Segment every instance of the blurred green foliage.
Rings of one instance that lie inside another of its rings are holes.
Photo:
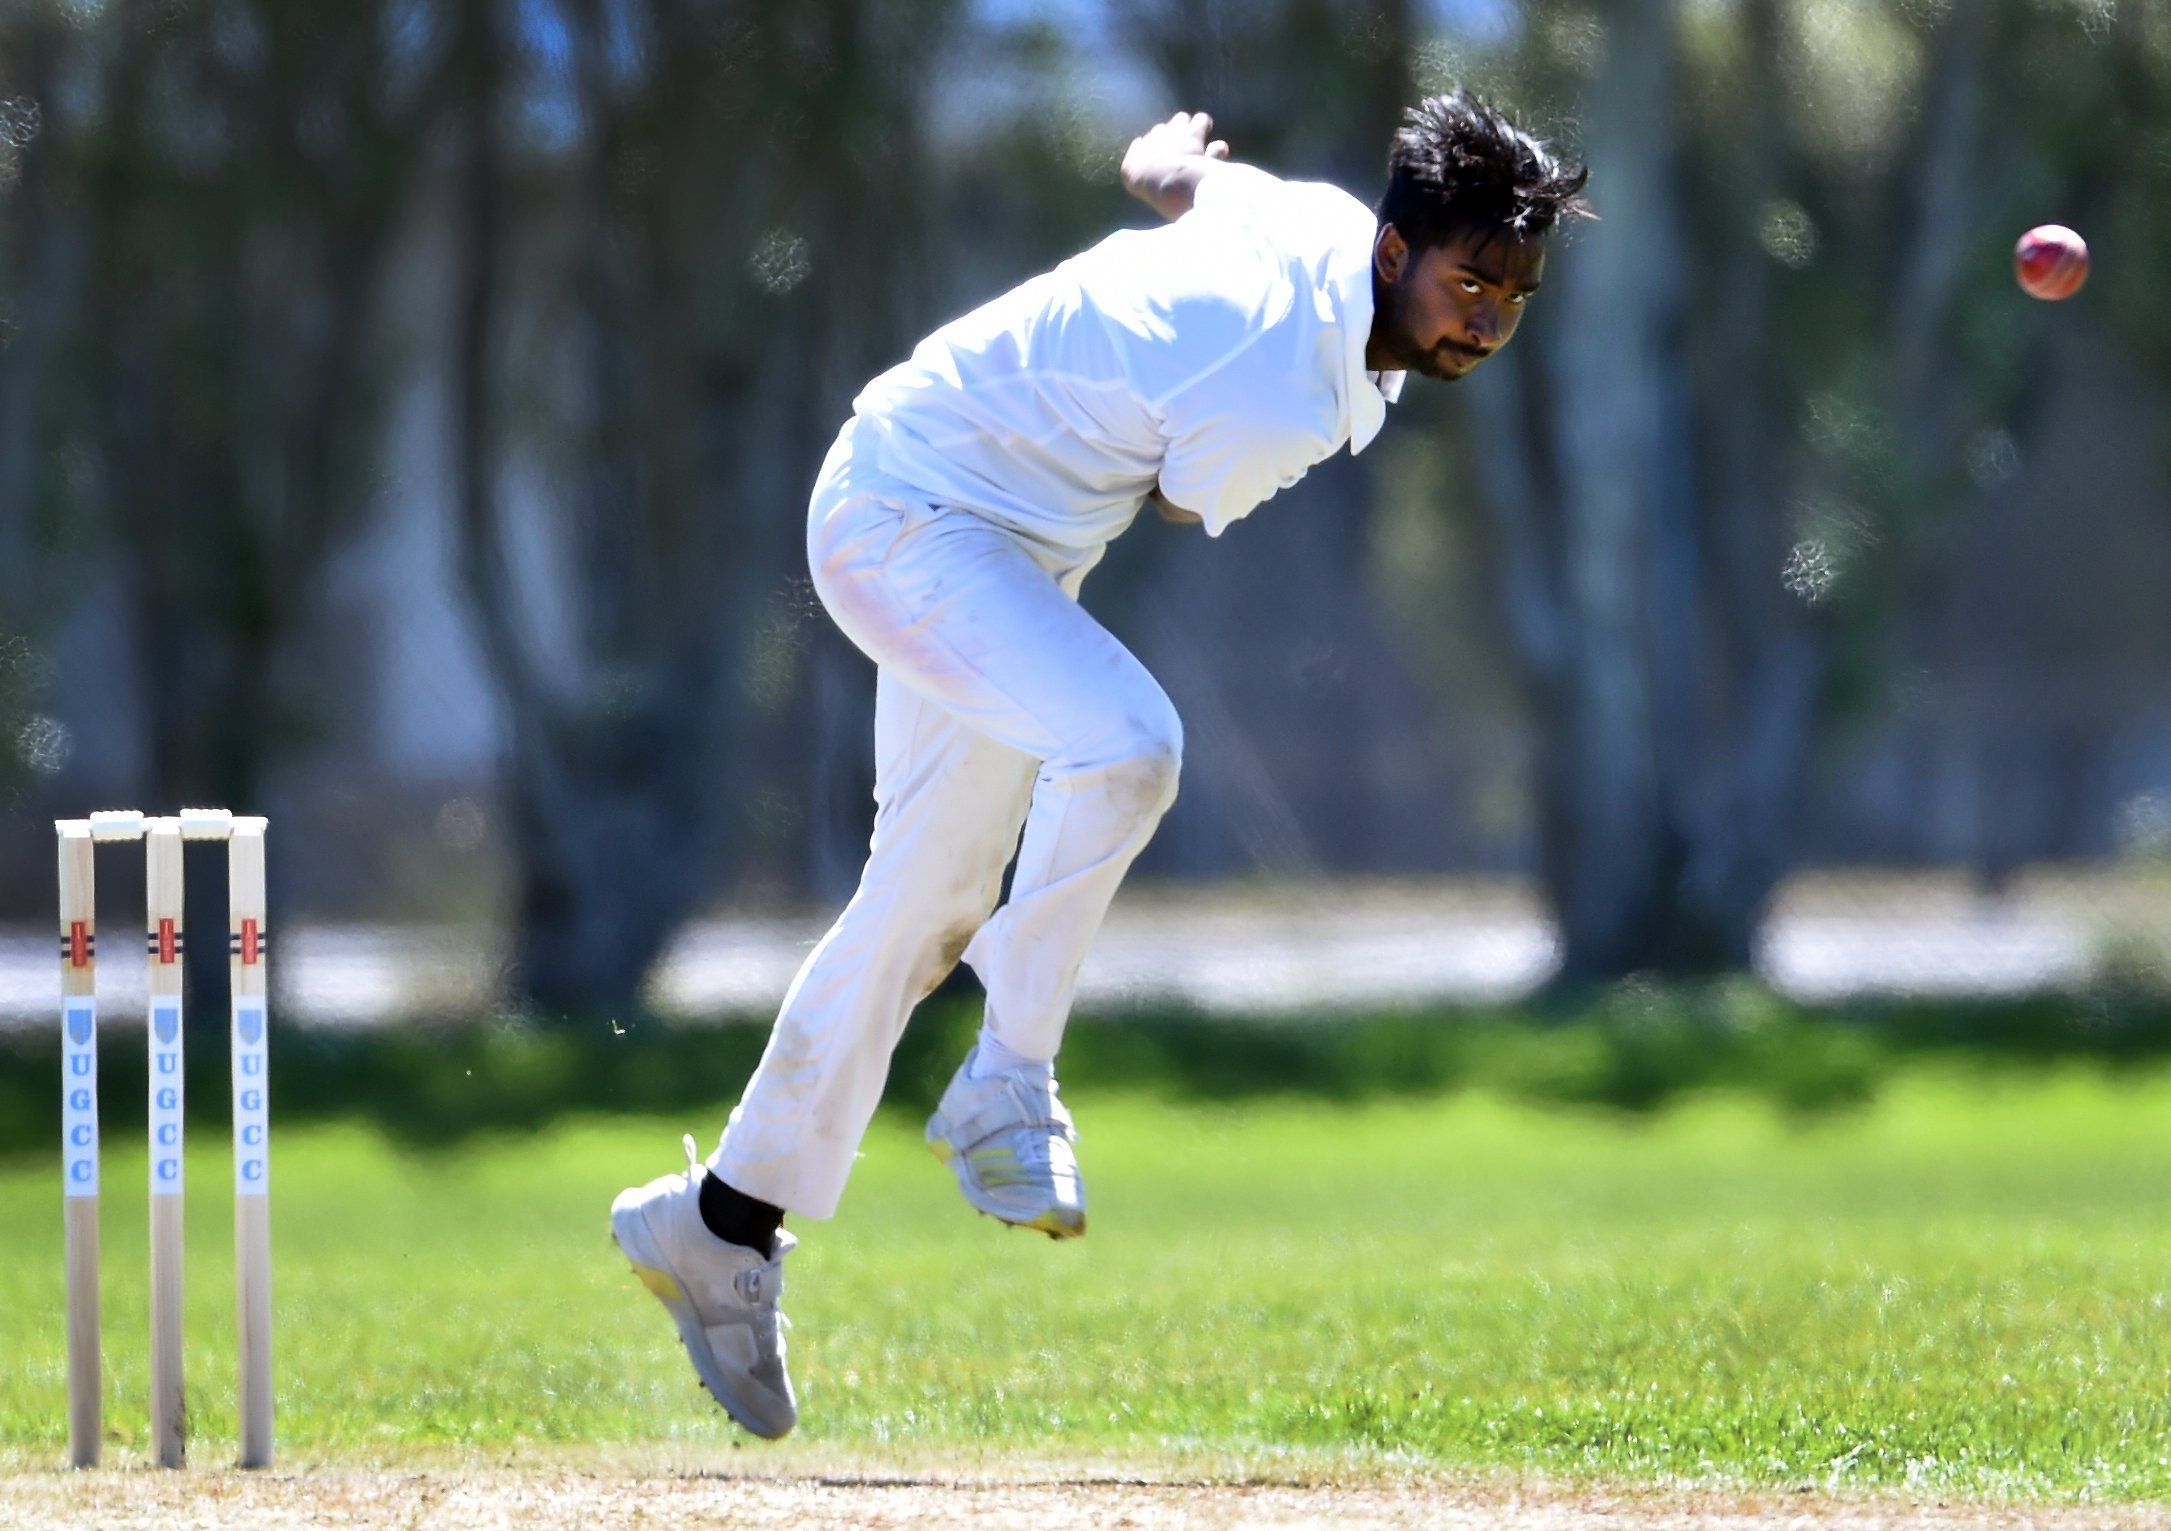
[[[1632,981],[1572,1009],[1518,1007],[1265,1020],[1170,1011],[1077,1021],[1066,1036],[1062,1078],[1075,1099],[1122,1088],[1193,1102],[1289,1097],[1346,1102],[1480,1090],[1544,1105],[1646,1114],[1701,1091],[1737,1092],[1804,1115],[1857,1107],[1926,1057],[2003,1071],[2073,1060],[2115,1069],[2171,1058],[2171,990],[2136,982],[2107,984],[2084,995],[2001,1000],[1897,1000],[1833,1010],[1799,1005],[1748,981],[1672,987]],[[686,1113],[718,1128],[767,1041],[766,1019],[683,1025],[640,1016],[570,1027],[540,1027],[508,1016],[364,1029],[286,1028],[274,1040],[274,1115],[279,1122],[368,1121],[413,1144],[449,1144],[479,1133],[535,1130],[567,1114],[643,1112]],[[43,1031],[0,1039],[0,1154],[43,1153],[59,1131],[59,1040]],[[978,1004],[966,998],[932,1000],[908,1027],[894,1057],[884,1108],[911,1117],[931,1109],[979,1025]],[[108,1134],[140,1130],[125,1104],[143,1097],[145,1058],[133,1032],[111,1029],[100,1055]],[[200,1126],[225,1120],[225,1036],[208,1031],[192,1040],[187,1064]]]

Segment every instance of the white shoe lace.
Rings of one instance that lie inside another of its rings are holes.
[[[1055,1172],[1053,1148],[1056,1142],[1069,1142],[1059,1127],[1028,1123],[1019,1125],[994,1135],[994,1140],[1009,1148],[1021,1168],[1050,1178]]]

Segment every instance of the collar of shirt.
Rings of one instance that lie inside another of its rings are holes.
[[[1375,371],[1366,367],[1365,354],[1374,316],[1371,245],[1368,239],[1360,247],[1336,249],[1329,270],[1331,287],[1345,333],[1345,364],[1344,395],[1348,413],[1350,454],[1356,455],[1372,442],[1384,424],[1387,403],[1398,401],[1406,374],[1400,371]]]

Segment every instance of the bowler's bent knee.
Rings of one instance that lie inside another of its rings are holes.
[[[1180,723],[1171,708],[1158,718],[1133,720],[1133,725],[1098,772],[1110,797],[1130,818],[1151,821],[1163,816],[1177,796],[1183,745]]]

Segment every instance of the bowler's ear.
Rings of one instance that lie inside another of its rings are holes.
[[[1399,230],[1392,223],[1382,223],[1376,236],[1373,257],[1375,271],[1384,280],[1392,282],[1400,279],[1408,263],[1410,250]]]

